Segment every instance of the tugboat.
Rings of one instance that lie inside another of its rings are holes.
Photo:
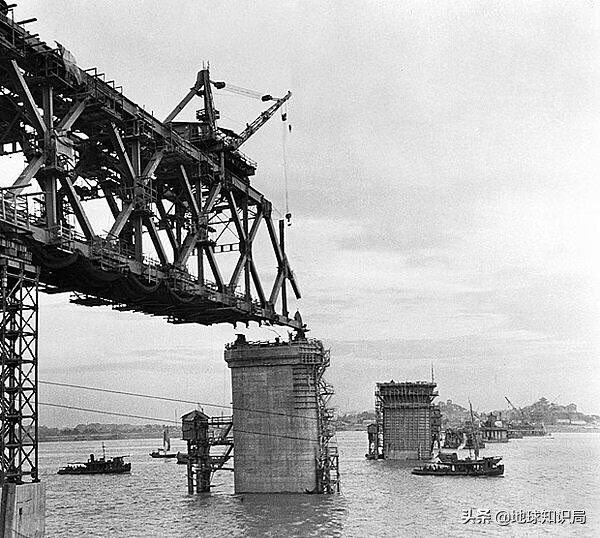
[[[459,459],[456,453],[445,454],[440,452],[436,458],[430,463],[412,470],[412,474],[419,475],[452,476],[502,476],[504,473],[504,465],[500,463],[502,456],[487,457],[479,458],[479,450],[478,437],[475,433],[472,407],[469,401],[470,406],[472,429],[474,445],[475,458],[468,457],[464,459]]]
[[[446,454],[440,453],[437,460],[423,466],[412,470],[412,474],[419,475],[465,476],[502,476],[504,472],[504,465],[499,463],[503,458],[499,456],[479,458],[477,448],[475,459],[467,458],[463,459],[459,459],[456,453]]]
[[[103,454],[102,458],[97,458],[91,453],[88,462],[79,462],[71,463],[64,467],[59,469],[57,473],[61,475],[68,474],[76,475],[87,474],[118,474],[129,473],[131,470],[131,463],[124,462],[124,458],[130,456],[117,456],[107,459],[105,452],[105,447],[103,442],[102,446]]]
[[[160,449],[155,450],[149,454],[153,458],[158,458],[167,459],[176,458],[178,454],[169,452],[170,448],[170,439],[168,429],[165,428],[163,432],[163,448],[158,448]]]

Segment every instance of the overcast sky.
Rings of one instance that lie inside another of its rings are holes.
[[[29,0],[17,9],[17,18],[38,17],[31,28],[50,44],[56,39],[72,52],[82,68],[97,66],[133,99],[163,118],[186,92],[203,62],[210,62],[212,78],[278,95],[293,91],[288,113],[293,130],[286,141],[290,199],[289,257],[304,293],[299,307],[313,334],[332,349],[332,365],[328,377],[337,389],[336,403],[342,411],[372,409],[374,385],[377,381],[427,379],[433,362],[441,397],[482,409],[505,408],[504,396],[523,406],[542,396],[562,404],[576,402],[584,411],[600,413],[598,356],[600,349],[599,157],[600,139],[600,5],[594,1],[369,2],[349,1],[133,1]],[[44,379],[138,391],[222,404],[230,401],[229,374],[222,357],[224,343],[235,338],[233,327],[177,327],[140,315],[69,306],[65,297],[42,297],[39,375]],[[254,184],[283,209],[282,123],[276,118],[243,147],[260,165]],[[75,403],[169,418],[187,408],[41,388],[41,400]],[[259,112],[254,103],[234,97],[217,98],[223,126],[239,129]],[[43,411],[41,423],[72,423],[109,418]],[[274,337],[272,331],[251,329],[249,337]]]

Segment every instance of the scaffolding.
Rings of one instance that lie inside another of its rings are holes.
[[[335,429],[333,424],[334,412],[328,405],[330,400],[334,393],[332,385],[325,381],[324,374],[330,363],[330,350],[323,349],[323,360],[319,363],[315,363],[313,374],[316,389],[319,438],[319,450],[317,458],[317,492],[327,494],[340,493],[339,456],[337,447],[333,444],[332,440],[335,435]]]
[[[195,409],[182,417],[182,427],[183,439],[187,441],[187,481],[189,494],[209,492],[214,474],[219,470],[233,470],[223,466],[230,459],[233,448],[232,428],[233,422],[231,416],[223,417],[210,417]]]
[[[370,454],[376,458],[381,457],[388,459],[400,459],[404,458],[429,459],[435,444],[439,444],[441,423],[439,407],[432,402],[438,394],[435,389],[437,385],[433,382],[422,382],[424,381],[396,383],[392,381],[388,383],[378,383],[375,395],[376,405],[376,431],[374,437],[376,441]]]
[[[0,324],[0,359],[1,363],[0,404],[1,433],[0,440],[0,455],[1,459],[0,484],[11,483],[20,484],[27,481],[38,482],[38,441],[37,362],[38,286],[39,268],[31,263],[31,254],[24,245],[17,240],[0,239],[0,280],[2,317]]]
[[[332,494],[340,491],[339,456],[337,447],[332,441],[335,435],[334,418],[334,410],[329,407],[329,402],[334,393],[333,386],[325,381],[324,376],[326,370],[330,364],[330,350],[325,349],[321,341],[316,339],[306,338],[303,331],[298,331],[295,338],[289,343],[297,348],[300,354],[302,363],[309,368],[310,390],[316,399],[318,435],[318,452],[316,460],[317,480],[316,493]]]

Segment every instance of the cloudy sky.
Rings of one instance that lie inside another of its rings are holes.
[[[30,0],[17,9],[17,18],[38,17],[31,28],[51,44],[55,39],[71,50],[82,68],[97,66],[124,87],[125,94],[163,118],[191,86],[203,62],[210,62],[212,78],[278,95],[292,89],[289,116],[293,130],[286,140],[290,203],[289,254],[304,295],[298,306],[315,335],[333,350],[329,379],[337,388],[336,404],[342,411],[371,409],[376,381],[427,379],[433,362],[441,397],[465,404],[469,396],[477,409],[504,408],[504,395],[522,406],[542,396],[559,403],[577,402],[583,411],[600,413],[598,354],[600,350],[600,215],[600,3],[593,1],[370,2],[366,1],[131,1]],[[219,403],[230,402],[229,374],[222,359],[222,344],[235,338],[233,327],[175,327],[145,316],[70,306],[65,297],[42,298],[40,349],[41,378]],[[273,120],[243,148],[260,164],[254,184],[284,209],[281,121]],[[42,387],[42,400],[132,411],[168,418],[187,409]],[[232,96],[219,99],[223,126],[238,129],[256,116],[256,105]],[[42,423],[76,423],[93,417],[75,413],[65,414],[43,409]],[[274,337],[272,332],[251,328],[249,337]]]

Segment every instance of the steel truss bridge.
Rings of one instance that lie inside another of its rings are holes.
[[[207,68],[200,71],[194,86],[163,123],[126,97],[120,88],[95,69],[81,70],[61,45],[54,49],[26,30],[27,21],[15,21],[13,8],[0,6],[0,157],[15,154],[23,156],[25,167],[0,189],[0,264],[2,321],[0,325],[1,385],[0,482],[38,481],[37,444],[37,335],[38,289],[48,293],[70,292],[72,303],[134,311],[165,317],[170,323],[267,323],[303,329],[301,317],[288,315],[288,284],[297,299],[301,296],[285,251],[284,224],[273,220],[272,204],[250,183],[257,165],[237,149],[291,94],[279,100],[240,135],[218,127],[211,89],[224,86],[211,80]],[[253,245],[261,226],[274,261],[273,281],[267,290],[253,258]],[[174,117],[197,95],[203,104],[195,122],[177,122]],[[103,232],[94,227],[94,215],[100,210],[111,220],[110,228]],[[227,275],[219,258],[224,252],[235,256]]]

